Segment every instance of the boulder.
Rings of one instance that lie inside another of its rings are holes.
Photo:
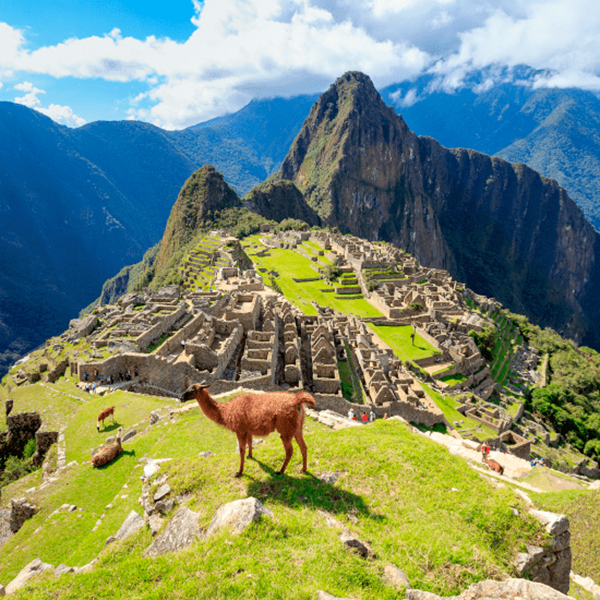
[[[529,512],[533,516],[544,526],[549,534],[555,538],[567,531],[569,528],[569,523],[568,518],[564,515],[545,511],[530,509]]]
[[[133,438],[137,433],[138,432],[134,429],[132,429],[125,433],[122,439],[122,443],[126,442]]]
[[[144,557],[154,557],[162,555],[169,552],[176,552],[188,546],[198,537],[200,532],[199,519],[199,514],[190,510],[186,507],[181,507],[175,514],[162,533],[158,535],[151,545],[144,551]]]
[[[55,576],[58,577],[64,574],[71,573],[75,571],[74,567],[70,567],[64,564],[60,564],[55,570]]]
[[[502,582],[487,580],[473,584],[458,596],[448,597],[443,597],[427,592],[411,589],[406,591],[406,600],[497,600],[518,598],[520,600],[571,600],[568,596],[546,585],[522,579],[508,579]]]
[[[346,548],[358,554],[364,558],[376,558],[376,555],[367,543],[360,540],[347,531],[340,534],[340,540],[344,546]]]
[[[206,532],[206,537],[209,537],[224,527],[232,527],[234,533],[241,533],[252,521],[259,521],[263,515],[273,519],[273,514],[271,510],[266,507],[254,497],[250,497],[245,499],[235,501],[222,506],[216,512]]]
[[[319,589],[316,593],[315,600],[350,600],[346,598],[336,597],[324,591],[320,590]]]
[[[408,579],[404,572],[400,568],[390,563],[385,566],[384,571],[384,577],[388,582],[399,590],[410,589],[410,584]]]
[[[145,525],[145,523],[143,518],[134,510],[131,511],[115,535],[114,534],[115,539],[122,540],[127,538],[132,535]]]
[[[36,558],[22,569],[16,577],[5,588],[6,595],[10,595],[25,586],[28,581],[36,575],[40,574],[49,569],[54,569],[53,565],[42,562],[41,558]]]
[[[170,492],[171,491],[170,487],[168,483],[164,483],[158,488],[153,497],[155,503],[161,500],[167,496]]]

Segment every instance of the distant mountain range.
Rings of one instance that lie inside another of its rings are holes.
[[[163,233],[169,212],[184,181],[202,164],[213,164],[240,196],[277,171],[318,96],[303,96],[295,98],[254,101],[239,112],[177,132],[168,132],[140,122],[96,122],[74,130],[59,125],[31,109],[11,103],[0,104],[0,373],[24,352],[65,327],[69,319],[98,296],[103,282],[127,264],[137,263],[147,249],[157,243]],[[421,135],[433,136],[446,146],[472,148],[514,161],[523,161],[563,184],[596,228],[600,228],[599,162],[600,158],[600,102],[594,94],[578,90],[533,90],[528,84],[539,74],[524,67],[510,74],[510,81],[485,89],[486,73],[477,74],[462,91],[452,94],[426,91],[433,81],[427,78],[381,90],[384,100],[403,115],[409,128]],[[288,208],[278,203],[281,214]]]

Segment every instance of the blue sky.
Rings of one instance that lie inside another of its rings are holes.
[[[458,89],[470,70],[497,65],[510,67],[522,63],[550,71],[534,85],[600,89],[600,15],[596,0],[233,0],[173,0],[153,3],[124,0],[53,0],[0,0],[0,100],[19,102],[71,127],[102,119],[140,119],[168,129],[182,128],[241,108],[252,98],[320,92],[346,70],[360,70],[370,75],[378,87],[414,78],[427,71],[436,75],[432,88]],[[399,104],[415,102],[415,94],[398,99]]]

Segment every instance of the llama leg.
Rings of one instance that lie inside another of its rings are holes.
[[[294,437],[300,448],[302,454],[303,460],[303,466],[300,472],[303,473],[307,471],[307,447],[303,437],[302,429],[299,428],[297,432]]]
[[[253,437],[251,433],[247,435],[248,453],[247,457],[249,458],[253,458],[252,449],[253,448],[252,441]]]
[[[238,434],[238,443],[240,455],[240,464],[239,471],[235,475],[235,477],[241,477],[243,472],[246,443],[246,434],[245,433],[241,434]]]
[[[284,473],[286,468],[289,463],[293,453],[292,438],[288,437],[284,438],[282,435],[282,441],[285,451],[286,455],[285,460],[281,468],[281,469],[276,473],[280,475]]]

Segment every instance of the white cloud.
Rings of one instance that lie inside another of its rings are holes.
[[[57,122],[72,127],[78,127],[83,125],[87,122],[75,114],[69,106],[63,106],[55,104],[51,104],[46,108],[43,107],[41,101],[37,96],[46,93],[45,91],[37,88],[30,82],[26,81],[15,85],[13,88],[26,94],[23,96],[14,98],[14,102],[24,105],[46,115]]]
[[[581,86],[600,90],[600,12],[596,8],[596,0],[540,0],[525,2],[510,0],[372,0],[365,2],[338,0],[193,0],[195,12],[191,17],[196,31],[184,42],[151,36],[143,40],[123,36],[118,28],[104,35],[68,39],[56,45],[28,50],[23,32],[0,22],[0,80],[16,73],[44,74],[55,77],[96,78],[119,82],[142,81],[149,88],[130,100],[129,118],[148,120],[165,128],[183,127],[240,108],[254,96],[291,95],[322,90],[346,70],[363,70],[380,86],[413,78],[427,70],[439,77],[428,90],[460,88],[470,70],[497,65],[512,66],[523,62],[539,69],[553,69],[552,77],[540,78],[535,85]],[[67,115],[67,107],[50,104],[64,122],[76,123],[79,117]],[[42,91],[22,90],[21,103],[35,103]],[[415,92],[397,100],[406,104],[416,102],[424,92]],[[480,84],[479,92],[494,83],[493,77]]]

